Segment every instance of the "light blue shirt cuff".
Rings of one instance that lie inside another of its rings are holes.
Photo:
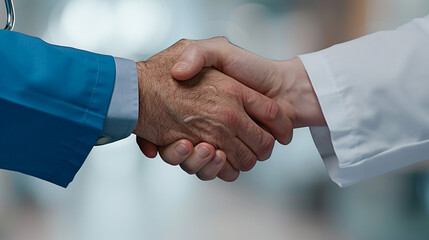
[[[137,71],[135,62],[130,60],[119,58],[114,58],[116,66],[116,74],[115,83],[107,115],[104,124],[103,130],[99,139],[95,145],[102,145],[123,139],[130,136],[136,125],[138,117],[138,107],[139,103],[138,94],[138,88]]]

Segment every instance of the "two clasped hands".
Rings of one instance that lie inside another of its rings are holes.
[[[232,44],[225,38],[219,37],[211,39],[195,41],[189,40],[182,40],[144,62],[137,62],[140,107],[138,121],[134,132],[137,136],[137,143],[144,154],[148,157],[154,158],[158,151],[165,162],[174,165],[180,165],[188,174],[196,174],[201,180],[211,180],[217,177],[226,181],[233,181],[238,178],[240,171],[247,171],[253,168],[257,161],[269,159],[276,140],[282,144],[288,144],[292,139],[293,128],[309,126],[322,126],[326,125],[319,103],[303,64],[299,58],[283,61],[272,61],[255,55]]]

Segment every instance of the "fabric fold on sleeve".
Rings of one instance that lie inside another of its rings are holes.
[[[327,122],[328,127],[310,127],[312,136],[332,180],[342,187],[348,186],[387,172],[429,159],[429,100],[427,92],[429,88],[429,72],[426,67],[429,60],[429,16],[411,22],[395,30],[378,32],[317,52],[299,56],[305,66]]]

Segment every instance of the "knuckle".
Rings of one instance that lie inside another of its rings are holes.
[[[239,177],[240,173],[240,172],[232,167],[232,166],[225,164],[225,165],[219,172],[217,176],[218,177],[222,180],[228,182],[232,182],[236,180]]]
[[[285,130],[280,133],[280,136],[278,140],[281,141],[282,144],[287,145],[292,141],[293,135],[293,125],[291,121],[289,120],[287,123],[287,128],[286,126]]]
[[[289,144],[292,140],[293,136],[293,128],[291,127],[289,128],[288,129],[287,134],[285,140],[286,138],[285,143],[285,144]]]
[[[228,38],[224,36],[219,36],[212,38],[215,39],[217,41],[222,42],[220,43],[225,43],[229,44],[230,42]]]
[[[185,39],[187,38],[183,38],[176,43],[177,44],[184,47],[190,46],[193,42],[193,40]]]
[[[200,53],[204,52],[203,51],[202,47],[194,42],[192,42],[187,45],[186,46],[186,50],[190,52]]]
[[[183,44],[189,44],[187,43],[191,42],[191,40],[184,38],[183,38],[179,40],[178,43]]]
[[[180,164],[180,166],[182,169],[183,170],[187,173],[191,175],[195,174],[198,170],[196,167],[188,164]]]
[[[224,124],[228,127],[235,127],[239,125],[240,121],[240,117],[238,113],[236,111],[232,110],[227,110],[229,111],[224,111],[221,117]]]
[[[238,170],[243,171],[247,171],[251,170],[256,164],[257,160],[256,154],[255,156],[253,153],[248,152],[244,152],[244,153],[239,154],[238,158],[239,164],[239,168]]]
[[[176,166],[183,162],[184,159],[175,157],[170,154],[166,153],[162,151],[160,153],[161,158],[168,164],[173,165],[171,166]]]
[[[237,172],[231,172],[233,173],[228,173],[221,175],[218,176],[220,179],[226,182],[233,182],[238,179],[239,175],[239,172],[235,173]]]
[[[179,165],[182,161],[181,159],[168,159],[163,161],[165,161],[165,162],[173,166],[175,166]]]
[[[258,157],[259,155],[259,160],[265,160],[269,158],[274,147],[275,141],[274,137],[271,136],[271,135],[267,138],[263,139],[260,145],[259,152]]]
[[[207,181],[214,180],[216,177],[216,175],[212,174],[202,173],[198,172],[196,175],[199,179],[203,181]]]
[[[278,117],[280,113],[280,109],[278,105],[274,100],[270,99],[268,99],[265,104],[265,116],[267,121],[272,122],[270,121],[275,121]]]

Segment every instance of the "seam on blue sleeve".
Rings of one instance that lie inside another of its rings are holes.
[[[98,80],[99,82],[100,68],[100,63],[98,57],[97,58],[97,75],[96,80],[95,80],[93,89],[91,97],[87,108],[85,113],[84,120],[85,122],[87,119],[87,118],[89,110],[90,109],[93,102],[94,96],[97,88]]]
[[[81,165],[77,166],[76,166],[70,162],[63,158],[61,162],[62,163],[60,167],[61,169],[54,172],[50,177],[48,181],[52,182],[56,182],[59,185],[63,187],[67,187],[71,182]],[[83,122],[87,122],[89,112],[94,101],[94,98],[99,80],[100,74],[100,60],[98,56],[97,55],[96,61],[97,59],[97,69],[96,78],[93,84],[93,88],[92,93],[85,112],[84,119],[83,117]],[[67,176],[65,179],[63,175],[64,173],[63,168],[66,168],[71,169],[74,174],[71,176]],[[71,146],[75,146],[78,140],[78,136],[74,135],[74,140]],[[62,157],[68,155],[64,153]],[[80,131],[76,129],[75,133]]]

